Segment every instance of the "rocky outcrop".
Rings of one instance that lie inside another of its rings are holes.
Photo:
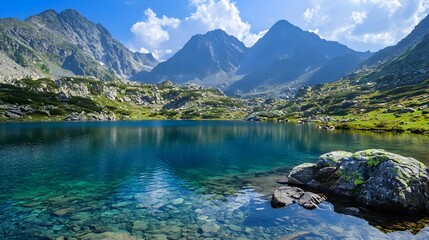
[[[250,112],[250,107],[245,100],[227,97],[221,92],[210,89],[195,89],[188,87],[180,87],[167,83],[159,85],[150,85],[132,82],[111,81],[105,82],[91,78],[69,77],[54,80],[44,78],[35,80],[29,79],[14,80],[12,84],[0,83],[0,121],[46,121],[50,120],[79,121],[101,121],[156,118],[157,119],[202,119],[221,119],[238,118]]]
[[[28,18],[24,21],[12,18],[0,19],[0,63],[7,62],[6,66],[0,65],[0,70],[11,69],[0,76],[0,80],[7,80],[15,78],[20,79],[24,77],[56,77],[77,75],[82,76],[92,76],[102,80],[125,79],[141,71],[149,71],[158,64],[158,60],[154,58],[152,54],[135,53],[126,48],[123,44],[113,38],[109,31],[99,24],[95,24],[74,10],[70,9],[58,13],[53,10],[48,10]]]
[[[73,112],[68,115],[64,118],[64,121],[112,121],[116,120],[116,116],[114,114],[105,112],[97,113],[96,112],[92,113],[85,113],[83,110],[81,113]]]
[[[287,178],[281,181],[285,183],[316,189],[320,191],[342,197],[350,198],[361,205],[379,210],[396,211],[411,213],[420,212],[429,213],[429,169],[423,164],[413,158],[405,157],[382,150],[373,149],[354,153],[344,152],[333,152],[322,155],[315,164],[305,164],[295,167],[290,173]]]
[[[296,187],[287,186],[280,188],[275,191],[272,197],[271,203],[272,207],[278,208],[279,207],[283,207],[292,204],[297,203],[304,207],[308,209],[312,209],[316,208],[318,204],[319,204],[325,200],[325,198],[314,193],[306,192],[300,188]]]
[[[37,114],[42,115],[51,116],[49,110],[53,110],[57,108],[51,106],[51,105],[44,106],[44,107],[39,109],[35,109],[30,105],[7,104],[2,104],[0,101],[0,113],[2,117],[9,119],[13,119],[15,120],[20,119],[26,116],[26,115]]]
[[[32,71],[29,70],[16,63],[16,62],[11,59],[6,55],[4,53],[0,52],[0,83],[9,83],[7,84],[13,83],[14,80],[23,78],[27,76],[40,77],[37,75],[33,75]]]

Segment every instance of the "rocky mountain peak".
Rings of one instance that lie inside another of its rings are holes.
[[[223,30],[218,29],[216,30],[210,31],[205,34],[200,34],[193,36],[189,42],[184,46],[184,49],[194,47],[204,50],[200,48],[211,48],[211,55],[215,55],[219,54],[221,50],[243,52],[247,50],[247,47],[240,41],[236,37],[229,35]],[[202,45],[200,44],[205,43]]]
[[[56,16],[59,14],[53,9],[48,9],[39,14],[35,15],[36,16],[43,16],[47,17],[52,16]]]
[[[42,70],[45,74],[57,76],[68,76],[73,74],[87,76],[93,76],[101,79],[126,78],[140,71],[150,71],[158,62],[152,55],[144,54],[137,54],[132,52],[112,36],[107,29],[100,24],[94,23],[73,9],[68,9],[59,13],[51,9],[36,15],[28,17],[24,22],[16,19],[2,20],[0,26],[8,37],[9,46],[6,53],[12,60],[20,62],[19,64],[25,67],[29,67],[38,73],[40,66],[44,66]],[[37,62],[35,69],[32,65]],[[17,46],[12,48],[10,46]]]
[[[152,71],[150,75],[137,75],[132,79],[142,81],[159,82],[166,80],[171,80],[178,83],[183,83],[195,80],[205,82],[203,83],[212,84],[205,78],[209,78],[220,73],[224,78],[228,78],[227,75],[235,71],[239,66],[248,49],[246,46],[235,37],[228,34],[222,30],[215,30],[204,34],[195,35],[186,43],[184,47],[180,50],[171,58],[155,67]]]
[[[72,9],[67,9],[63,11],[62,10],[61,15],[68,15],[73,16],[84,17],[78,12],[76,11],[78,10]]]
[[[333,81],[352,70],[369,54],[357,52],[337,42],[329,41],[322,39],[317,35],[311,32],[305,31],[285,20],[280,20],[270,28],[268,32],[249,50],[247,58],[245,59],[237,73],[241,75],[246,75],[240,80],[233,84],[228,90],[230,92],[235,92],[265,91],[272,88],[281,86],[285,88],[294,87],[298,87],[302,85],[311,85],[320,83]]]
[[[271,31],[275,31],[290,32],[288,33],[295,31],[302,31],[300,28],[294,25],[288,21],[286,20],[278,20],[270,29]]]

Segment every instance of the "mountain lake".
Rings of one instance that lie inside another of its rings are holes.
[[[320,129],[313,125],[301,125],[228,121],[132,121],[124,122],[32,123],[0,123],[0,239],[429,239],[429,219],[406,219],[393,213],[381,213],[366,209],[359,209],[352,203],[327,198],[316,210],[308,210],[296,204],[285,208],[273,209],[270,203],[272,192],[281,185],[275,182],[293,167],[305,162],[315,162],[321,154],[335,150],[356,151],[373,148],[378,148],[417,159],[429,166],[429,137],[423,135],[345,131],[328,131]]]

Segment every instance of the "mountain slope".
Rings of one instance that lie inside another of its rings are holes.
[[[44,121],[48,120],[59,121],[78,121],[147,119],[243,119],[251,109],[244,100],[225,96],[221,91],[210,89],[197,89],[190,86],[181,87],[167,82],[159,85],[143,84],[114,81],[105,82],[91,78],[71,77],[65,77],[54,80],[43,78],[35,80],[25,78],[4,83],[0,83],[0,121]],[[2,58],[0,53],[0,63]]]
[[[157,62],[151,54],[133,53],[118,41],[114,39],[108,31],[100,24],[95,24],[88,20],[73,9],[69,9],[57,14],[54,10],[49,10],[37,15],[28,18],[26,21],[36,26],[49,29],[56,33],[59,33],[74,44],[80,47],[86,52],[91,54],[98,61],[102,62],[106,67],[111,68],[120,76],[130,76],[136,72],[143,69],[148,70],[155,66]]]
[[[191,38],[185,46],[170,59],[158,65],[149,73],[143,73],[135,75],[132,80],[147,82],[159,82],[165,80],[170,80],[180,84],[187,83],[196,83],[203,86],[219,87],[231,94],[245,94],[251,92],[261,93],[286,89],[303,85],[315,84],[333,81],[356,68],[365,59],[372,54],[357,52],[336,42],[328,41],[322,39],[314,33],[306,32],[284,20],[278,22],[250,49],[246,48],[242,42],[220,30],[216,30],[203,35],[197,35]]]
[[[38,71],[39,75],[52,75],[56,76],[73,75],[79,75],[92,76],[106,80],[120,77],[124,78],[143,70],[148,71],[157,64],[157,60],[150,54],[133,53],[122,44],[113,38],[109,32],[101,25],[93,23],[74,10],[69,9],[57,14],[54,10],[48,10],[42,13],[28,18],[24,21],[10,18],[0,20],[0,32],[4,38],[8,37],[8,42],[3,44],[2,51],[12,59],[16,61],[15,53],[23,50],[21,49],[28,49],[32,54],[22,54],[23,60],[31,64],[19,64],[25,67],[39,63],[44,66],[43,71]]]
[[[234,76],[235,72],[246,53],[247,49],[244,44],[234,37],[229,35],[221,30],[215,30],[202,35],[195,35],[187,42],[183,48],[176,53],[173,57],[166,61],[157,65],[149,74],[138,74],[131,79],[149,82],[157,82],[165,80],[170,80],[179,83],[184,83],[192,81],[198,81],[203,85],[215,85],[218,83],[210,81],[214,79],[216,82],[214,75],[222,75],[223,77]]]
[[[359,70],[340,80],[326,84],[321,84],[311,87],[300,88],[295,97],[296,101],[291,101],[282,106],[278,105],[271,108],[288,113],[284,117],[310,121],[324,122],[325,126],[333,125],[339,128],[402,132],[406,131],[429,134],[429,126],[429,34],[426,34],[409,49],[391,59],[387,58],[383,64],[379,63],[371,68],[365,69],[365,71]],[[412,36],[416,36],[414,32],[407,37]],[[271,109],[264,109],[266,113]]]
[[[349,71],[353,69],[364,59],[371,54],[358,52],[336,42],[328,41],[322,39],[314,33],[304,31],[284,20],[276,23],[250,50],[248,56],[239,70],[237,74],[247,74],[243,79],[232,85],[229,89],[231,91],[245,93],[251,91],[263,91],[274,87],[285,86],[296,86],[334,81]],[[347,61],[341,65],[333,64],[340,61]],[[317,79],[313,77],[317,75]]]
[[[56,75],[73,75],[73,73],[68,72],[61,67],[67,56],[73,56],[77,57],[79,49],[71,44],[64,41],[65,40],[42,29],[39,29],[25,22],[15,19],[10,18],[6,19],[0,19],[0,51],[22,67],[25,68],[35,76]],[[93,68],[98,76],[104,76],[108,73],[96,61],[92,62],[88,55],[80,56],[83,60],[90,64],[83,69],[78,69],[90,72]],[[61,48],[56,47],[53,43],[62,42]],[[7,76],[10,72],[3,71],[2,76]],[[60,54],[60,48],[62,51],[62,57]],[[75,74],[82,74],[82,71]]]
[[[413,30],[412,32],[403,39],[397,44],[395,46],[391,46],[383,49],[379,51],[367,60],[362,63],[362,65],[369,66],[375,66],[380,65],[394,59],[394,58],[398,57],[421,42],[425,35],[429,34],[429,16],[428,16],[420,22]]]
[[[429,78],[429,33],[414,47],[398,57],[380,66],[373,72],[363,78],[364,83],[370,81],[377,82],[379,88],[388,89],[405,85],[414,85],[420,83],[420,82]]]
[[[32,76],[32,72],[18,64],[10,58],[4,54],[0,52],[0,64],[3,74],[0,75],[0,82],[7,82],[23,77],[21,76],[38,77],[40,76]]]

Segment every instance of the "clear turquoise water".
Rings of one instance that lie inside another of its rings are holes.
[[[272,209],[269,202],[272,191],[277,187],[275,180],[282,171],[304,162],[314,162],[320,154],[334,150],[356,151],[369,148],[381,148],[407,156],[413,156],[428,165],[429,161],[428,149],[429,137],[407,134],[383,134],[359,132],[324,131],[308,125],[297,126],[291,125],[237,122],[209,121],[145,121],[141,122],[67,123],[0,123],[0,239],[54,239],[61,237],[68,239],[103,239],[108,237],[127,239],[178,239],[183,237],[187,239],[217,238],[222,239],[273,239],[288,236],[305,239],[311,238],[332,239],[352,238],[357,239],[429,239],[429,228],[425,227],[415,235],[408,230],[385,233],[372,226],[364,219],[336,212],[331,202],[324,202],[319,209],[308,211],[296,205],[281,209]]]

